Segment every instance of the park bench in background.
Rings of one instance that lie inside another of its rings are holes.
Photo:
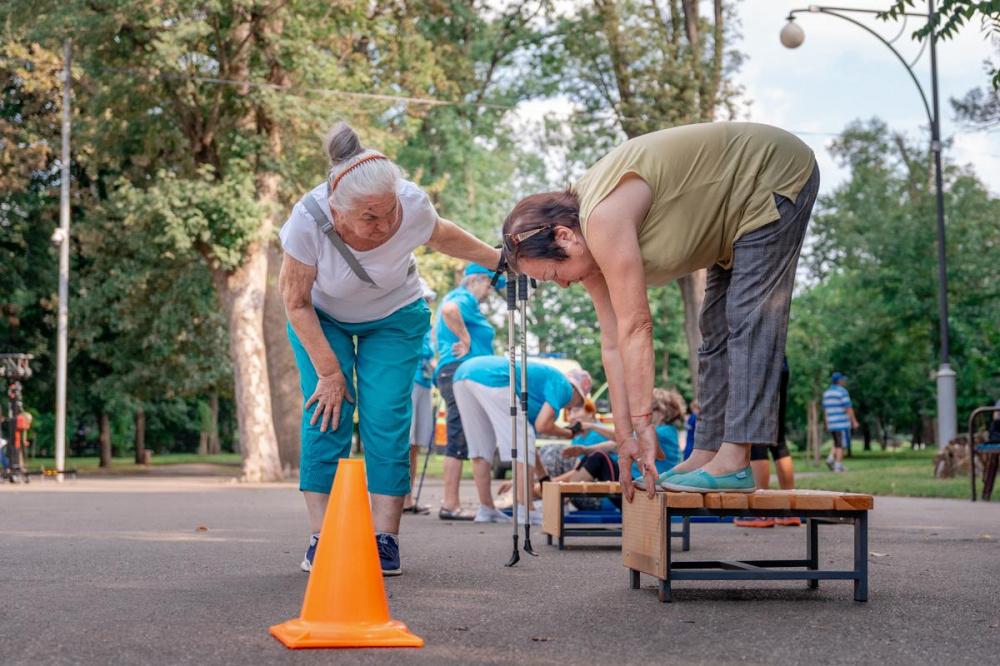
[[[624,564],[630,571],[630,587],[639,589],[640,572],[658,578],[660,601],[671,601],[671,583],[677,580],[808,580],[810,588],[816,588],[820,579],[854,580],[854,600],[866,602],[868,595],[868,511],[873,508],[873,498],[869,495],[811,491],[775,491],[759,490],[752,494],[724,493],[689,493],[657,492],[652,499],[638,491],[633,502],[623,504],[623,529],[622,552]],[[678,561],[673,559],[670,539],[666,535],[674,516],[689,518],[698,516],[783,517],[797,516],[806,518],[806,557],[801,559]],[[819,570],[818,530],[819,524],[854,524],[854,568],[849,570]]]
[[[564,482],[564,483],[543,483],[543,515],[542,530],[547,536],[548,545],[553,545],[553,539],[557,540],[559,550],[565,550],[565,537],[622,537],[621,514],[617,511],[593,511],[581,510],[567,516],[564,509],[565,500],[584,497],[593,498],[621,498],[621,488],[619,482]],[[682,550],[688,551],[690,547],[690,518],[683,518],[680,530],[671,532],[671,536],[682,538]]]
[[[974,463],[978,457],[982,459],[983,467],[983,481],[982,500],[990,501],[1000,464],[1000,419],[991,418],[990,427],[981,436],[976,434],[976,421],[978,417],[1000,411],[995,405],[978,408],[971,413],[969,420],[969,434],[968,439],[970,460]],[[976,464],[970,464],[970,476],[972,496],[972,501],[976,501]]]

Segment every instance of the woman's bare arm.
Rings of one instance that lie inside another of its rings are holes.
[[[286,315],[297,337],[305,349],[318,376],[317,387],[305,405],[307,409],[317,402],[317,407],[311,420],[313,425],[322,417],[321,432],[330,427],[334,430],[338,427],[343,399],[352,402],[341,367],[323,332],[311,299],[311,290],[317,271],[316,267],[301,263],[285,252],[279,276],[279,288],[286,310]]]
[[[500,255],[498,250],[491,247],[454,223],[442,218],[438,218],[435,228],[427,244],[430,248],[447,255],[468,261],[477,263],[488,268],[492,269],[498,265]]]

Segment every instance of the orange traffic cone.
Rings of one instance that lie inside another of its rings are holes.
[[[374,533],[374,528],[368,498],[363,460],[344,459],[339,463],[307,587],[300,617],[271,627],[269,631],[288,648],[353,647],[423,647],[423,639],[412,634],[403,623],[390,618]]]

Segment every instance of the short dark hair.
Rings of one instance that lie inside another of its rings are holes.
[[[580,209],[579,198],[572,190],[545,192],[528,196],[519,201],[505,220],[503,226],[503,238],[504,258],[509,265],[516,269],[518,258],[541,258],[561,261],[567,259],[568,255],[555,241],[555,226],[563,226],[572,229],[580,229]],[[535,230],[540,230],[519,242],[514,236]]]

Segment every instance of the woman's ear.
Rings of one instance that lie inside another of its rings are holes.
[[[565,248],[576,240],[576,236],[573,230],[565,226],[559,225],[554,228],[554,236],[559,245]]]

